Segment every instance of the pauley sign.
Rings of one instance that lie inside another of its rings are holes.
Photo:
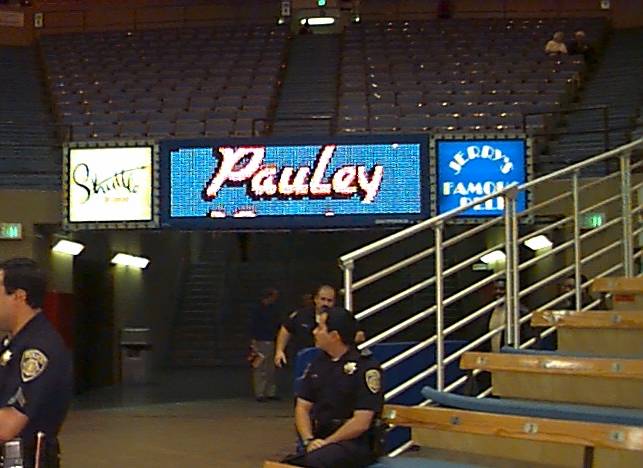
[[[214,200],[224,186],[233,186],[246,185],[248,194],[254,199],[271,198],[293,199],[330,197],[335,198],[345,198],[356,195],[366,204],[372,203],[380,190],[384,174],[384,166],[376,164],[369,168],[364,165],[345,165],[335,169],[331,175],[326,173],[337,145],[323,145],[320,149],[316,159],[312,166],[294,166],[284,165],[280,168],[275,164],[264,164],[266,148],[262,146],[246,146],[238,147],[224,146],[217,148],[216,155],[220,162],[204,190],[203,194],[204,200]]]
[[[477,140],[473,141],[451,140],[441,140],[437,142],[438,176],[439,195],[437,200],[439,214],[469,204],[483,197],[502,190],[513,183],[522,183],[526,181],[525,144],[523,140],[499,140]],[[504,198],[498,197],[490,199],[463,212],[462,216],[487,216],[500,214],[504,209]],[[518,201],[518,211],[525,208],[525,195],[520,195]]]

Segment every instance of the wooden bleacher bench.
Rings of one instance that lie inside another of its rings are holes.
[[[618,310],[643,310],[643,277],[605,277],[601,278],[596,278],[591,285],[592,292],[608,293],[612,294],[613,309]]]
[[[531,322],[532,327],[544,327],[557,326],[558,351],[569,354],[593,355],[607,357],[643,358],[643,311],[614,310],[604,311],[588,311],[584,312],[551,310],[547,311],[534,312]]]
[[[643,466],[643,429],[636,427],[499,414],[445,408],[386,405],[383,416],[388,423],[412,428],[412,439],[419,445],[443,450],[462,451],[483,456],[496,456],[515,459],[525,463],[540,463],[545,462],[561,466],[580,467],[591,466],[596,468],[609,467],[626,467]]]
[[[463,355],[460,362],[460,368],[469,370],[478,369],[491,372],[494,396],[515,398],[631,408],[643,408],[643,359],[625,359],[544,355],[469,352]]]

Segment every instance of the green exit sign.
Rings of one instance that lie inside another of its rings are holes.
[[[22,239],[22,227],[21,223],[0,223],[0,239],[9,240],[18,240]]]
[[[602,226],[605,222],[605,213],[601,212],[591,212],[589,213],[585,213],[582,218],[582,225],[581,225],[583,229],[593,229]]]

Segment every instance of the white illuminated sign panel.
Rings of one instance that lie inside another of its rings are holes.
[[[106,222],[149,221],[153,219],[152,197],[153,189],[153,155],[151,147],[120,147],[116,148],[77,148],[69,150],[68,181],[69,222]]]

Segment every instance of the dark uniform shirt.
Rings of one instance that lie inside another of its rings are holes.
[[[251,338],[260,341],[275,341],[276,334],[278,329],[278,308],[277,304],[264,305],[260,303],[251,308],[250,319],[250,330]]]
[[[298,397],[313,403],[311,415],[315,437],[324,438],[336,431],[344,422],[352,417],[355,410],[369,410],[375,413],[373,421],[380,415],[383,406],[382,375],[381,368],[377,362],[369,357],[362,355],[353,347],[335,362],[328,354],[322,353],[312,361],[306,372],[299,392]],[[366,440],[367,434],[361,436]]]
[[[303,348],[314,347],[314,342],[313,331],[317,325],[316,320],[315,308],[311,307],[293,311],[283,325],[292,336],[292,345],[293,353],[295,354]]]
[[[51,447],[57,448],[56,438],[67,413],[73,393],[73,377],[71,356],[59,334],[55,330],[43,313],[37,313],[12,339],[5,339],[0,348],[0,406],[13,408],[28,417],[28,423],[20,434],[25,448],[25,466],[30,466],[33,461],[33,448],[36,442],[36,434],[40,431],[44,432],[47,449]]]

